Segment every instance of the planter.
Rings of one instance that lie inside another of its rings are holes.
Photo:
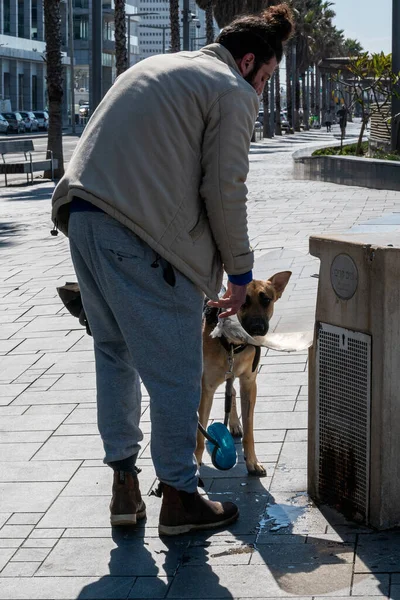
[[[389,190],[400,191],[400,161],[394,161],[345,156],[311,156],[316,149],[329,147],[325,145],[318,148],[314,147],[297,151],[293,154],[294,168],[294,175],[295,179],[322,181],[346,185]]]

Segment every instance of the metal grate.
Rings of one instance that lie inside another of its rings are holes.
[[[319,495],[322,501],[338,507],[342,512],[366,519],[368,512],[370,422],[371,341],[371,336],[342,328],[320,323],[318,329],[317,352],[317,432]]]

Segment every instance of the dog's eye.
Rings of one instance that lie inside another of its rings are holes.
[[[259,295],[261,305],[265,307],[267,307],[270,305],[271,301],[271,300],[267,295],[262,292]]]

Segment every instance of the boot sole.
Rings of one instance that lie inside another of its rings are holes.
[[[231,524],[237,520],[239,516],[239,510],[232,517],[214,523],[196,524],[189,524],[174,526],[167,526],[160,524],[158,528],[159,535],[171,536],[180,535],[191,532],[191,531],[213,529],[227,525]]]
[[[146,515],[146,509],[145,509],[135,514],[130,514],[110,515],[110,522],[112,526],[132,526],[137,524],[137,520],[145,519]]]

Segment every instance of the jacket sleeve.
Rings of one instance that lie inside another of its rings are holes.
[[[203,141],[202,156],[202,171],[203,175],[200,192],[205,203],[208,217],[213,235],[221,255],[225,271],[232,275],[240,274],[251,270],[253,266],[253,253],[249,243],[247,227],[247,188],[245,184],[249,168],[248,152],[258,110],[258,99],[253,90],[236,89],[221,96],[212,108],[208,117]]]

